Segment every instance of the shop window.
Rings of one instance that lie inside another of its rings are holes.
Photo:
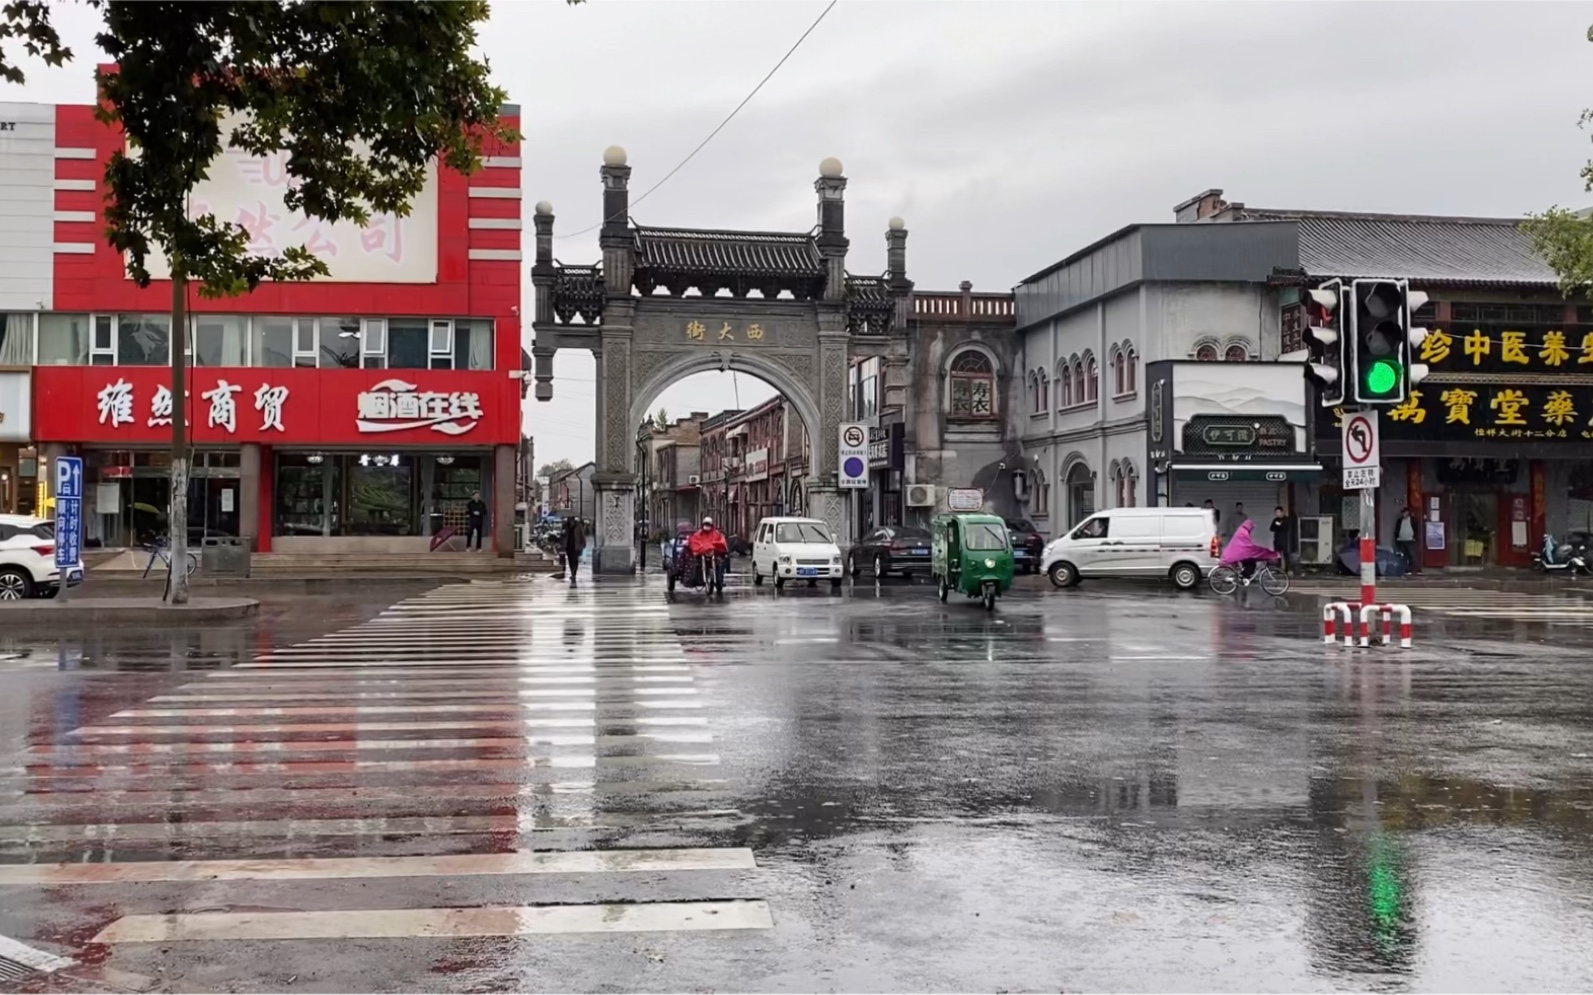
[[[429,353],[430,367],[436,369],[451,369],[453,365],[454,333],[453,322],[449,320],[433,320],[430,324],[430,344]]]
[[[169,315],[155,314],[120,314],[116,320],[114,364],[118,365],[137,366],[165,366],[171,363],[171,327]]]
[[[212,315],[194,315],[192,321],[193,349],[193,365],[208,367],[242,366],[247,365],[247,318],[240,316]]]
[[[386,361],[388,369],[426,369],[430,367],[429,342],[429,329],[427,320],[419,318],[392,318],[387,321],[386,335],[387,339]]]
[[[361,343],[361,320],[353,317],[324,317],[319,320],[319,338],[318,365],[322,368],[334,368],[357,369],[360,365]]]
[[[362,351],[362,366],[368,369],[382,369],[388,367],[387,354],[387,323],[385,319],[364,319],[363,326]]]
[[[294,347],[295,341],[294,318],[272,317],[254,317],[251,329],[251,349],[254,365],[262,367],[285,368],[294,366]]]
[[[33,364],[33,315],[29,313],[0,313],[0,365],[28,366]]]
[[[89,361],[89,334],[90,316],[85,314],[44,313],[39,317],[37,364],[42,365],[87,365]]]

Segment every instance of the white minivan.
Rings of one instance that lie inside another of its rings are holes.
[[[817,519],[792,517],[776,517],[761,519],[754,536],[752,555],[753,585],[761,585],[765,577],[772,578],[776,587],[782,587],[789,580],[806,580],[811,587],[821,580],[827,580],[833,588],[841,588],[843,581],[842,555],[825,522]]]
[[[1170,578],[1179,589],[1192,589],[1218,565],[1222,547],[1214,516],[1210,509],[1186,508],[1116,508],[1096,513],[1045,547],[1041,559],[1042,568],[1058,588],[1076,585],[1083,578]]]

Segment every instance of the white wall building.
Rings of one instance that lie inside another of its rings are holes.
[[[1285,496],[1278,486],[1225,480],[1198,492],[1158,478],[1158,468],[1148,464],[1146,364],[1163,359],[1237,363],[1277,361],[1280,357],[1279,302],[1274,276],[1298,268],[1296,224],[1283,221],[1240,225],[1154,224],[1129,226],[1022,281],[1015,289],[1023,374],[1012,377],[1007,409],[1026,461],[1028,510],[1040,530],[1058,536],[1099,508],[1211,499],[1223,513],[1225,531],[1231,530],[1230,508],[1241,500],[1252,517],[1267,514]],[[1302,397],[1296,391],[1279,404],[1298,411]],[[1278,390],[1279,377],[1267,376],[1264,390]]]

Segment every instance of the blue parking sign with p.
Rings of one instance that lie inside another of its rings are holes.
[[[77,568],[81,560],[82,528],[83,460],[79,457],[58,457],[55,461],[56,530],[56,567],[63,572],[62,582],[67,583],[66,571]]]

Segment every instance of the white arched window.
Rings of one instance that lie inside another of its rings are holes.
[[[1073,365],[1073,403],[1077,405],[1085,403],[1086,397],[1084,379],[1084,365],[1082,360],[1076,360]]]
[[[1224,360],[1227,362],[1247,362],[1249,359],[1249,353],[1247,348],[1242,344],[1236,344],[1229,345],[1224,354]]]
[[[1126,393],[1133,394],[1137,389],[1137,352],[1130,346],[1126,353],[1127,386]]]
[[[1114,350],[1111,357],[1111,365],[1113,370],[1114,386],[1114,394],[1120,396],[1128,392],[1126,368],[1126,356],[1121,350]]]
[[[1215,362],[1218,358],[1218,350],[1216,345],[1212,343],[1203,343],[1197,347],[1194,358],[1198,361],[1207,362]]]
[[[1086,402],[1096,402],[1098,394],[1099,375],[1096,361],[1092,355],[1087,361],[1085,384],[1086,392],[1085,398]]]
[[[1065,361],[1058,368],[1056,383],[1056,394],[1057,406],[1059,410],[1068,408],[1073,404],[1072,383],[1069,364]]]
[[[954,356],[948,366],[948,389],[947,394],[948,416],[958,419],[990,419],[996,417],[995,394],[995,369],[989,357],[976,349],[966,349]]]
[[[1033,518],[1048,518],[1050,509],[1050,484],[1043,471],[1037,468],[1034,472],[1030,505]]]
[[[1037,371],[1038,383],[1038,396],[1036,408],[1036,413],[1044,413],[1049,411],[1049,379],[1046,371],[1042,369]]]

